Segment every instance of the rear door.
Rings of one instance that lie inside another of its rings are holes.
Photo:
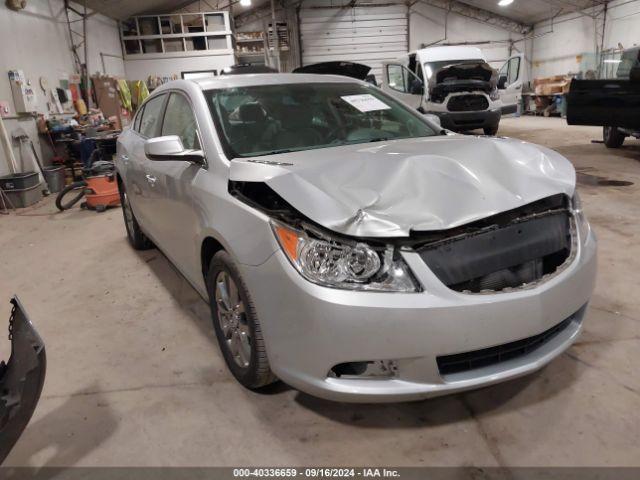
[[[421,107],[424,93],[424,85],[420,78],[412,72],[405,66],[396,62],[387,62],[383,63],[382,82],[381,89],[413,108],[417,109]]]
[[[200,272],[194,272],[193,266],[199,266],[199,252],[194,251],[199,223],[192,201],[192,182],[202,167],[188,161],[160,161],[145,159],[145,177],[149,178],[150,198],[151,202],[150,217],[155,238],[165,254],[175,263],[185,276],[195,282]],[[173,91],[169,94],[159,132],[159,136],[176,135],[180,138],[186,150],[201,150],[200,134],[191,103],[187,95],[179,91]]]
[[[499,72],[499,83],[498,87],[502,104],[502,115],[511,115],[517,113],[521,99],[523,86],[524,58],[523,54],[518,54],[509,58],[501,68]]]

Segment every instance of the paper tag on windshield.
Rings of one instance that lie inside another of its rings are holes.
[[[386,110],[392,108],[370,94],[360,94],[358,95],[354,95],[342,96],[341,98],[348,103],[360,111],[364,113],[373,111]]]

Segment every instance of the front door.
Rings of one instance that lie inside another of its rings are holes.
[[[521,53],[509,58],[501,68],[499,72],[499,88],[500,98],[502,102],[502,116],[516,114],[522,97],[524,64],[524,57]]]
[[[181,270],[183,274],[193,282],[199,281],[201,272],[193,271],[192,265],[200,266],[199,252],[196,247],[199,222],[194,208],[191,194],[193,181],[201,170],[202,166],[186,161],[159,161],[147,159],[144,164],[145,176],[149,179],[150,195],[153,211],[151,216],[152,230],[161,249]],[[201,150],[201,145],[196,120],[190,102],[184,94],[177,92],[171,92],[168,99],[159,136],[177,135],[181,140],[186,150]]]
[[[424,93],[424,83],[412,72],[404,65],[397,63],[383,63],[382,86],[383,90],[414,109],[418,109],[422,104],[422,100]]]

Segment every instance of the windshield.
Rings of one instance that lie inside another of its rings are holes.
[[[389,97],[377,88],[351,83],[303,83],[253,86],[204,91],[227,155],[231,158],[257,156],[345,145],[409,138],[433,136],[437,133],[418,113]]]
[[[462,60],[452,60],[438,61],[428,62],[424,63],[426,78],[430,79],[432,75],[440,69],[447,66],[452,65],[466,64],[470,64],[487,63],[483,60],[479,59],[466,59]]]

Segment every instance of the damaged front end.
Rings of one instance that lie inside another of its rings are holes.
[[[252,182],[230,181],[229,192],[238,199],[271,217],[271,226],[278,243],[292,265],[304,278],[313,283],[324,286],[349,290],[389,292],[420,292],[421,287],[402,258],[398,249],[393,243],[372,239],[354,238],[330,232],[304,216],[263,182]]]
[[[13,306],[9,322],[9,338],[11,342],[11,354],[8,362],[0,362],[0,464],[4,461],[28,424],[39,400],[43,387],[46,370],[46,357],[44,343],[28,318],[26,313],[18,298],[14,296],[11,301]]]
[[[438,103],[442,103],[449,94],[465,92],[479,92],[488,95],[497,95],[497,88],[498,72],[485,62],[480,61],[471,63],[467,62],[449,65],[443,67],[433,72],[428,82],[429,96],[430,101]],[[474,110],[482,110],[488,108],[488,104],[484,96],[477,98],[468,99],[473,103]],[[483,103],[481,99],[485,99]]]
[[[416,252],[442,283],[452,290],[467,294],[507,292],[515,290],[532,288],[558,274],[574,260],[577,251],[578,229],[589,228],[577,204],[577,196],[573,200],[564,194],[558,194],[458,227],[445,230],[424,232],[412,231],[409,237],[391,238],[360,238],[343,235],[328,231],[302,214],[264,183],[230,181],[230,194],[270,216],[274,233],[281,247],[295,268],[306,278],[314,283],[331,287],[354,290],[409,292],[421,292],[423,288],[401,256],[401,252]]]
[[[572,262],[577,251],[577,238],[576,223],[568,197],[563,194],[559,194],[449,231],[430,233],[416,240],[413,247],[437,278],[450,289],[464,293],[484,293],[507,292],[514,289],[531,288],[561,271]]]

